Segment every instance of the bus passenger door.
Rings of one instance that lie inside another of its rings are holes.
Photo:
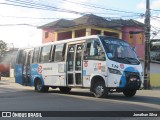
[[[67,82],[68,86],[82,86],[82,60],[83,48],[84,44],[82,43],[80,44],[69,44],[68,47],[67,62]]]
[[[23,71],[24,57],[24,50],[19,50],[17,54],[16,61],[14,62],[16,62],[14,66],[14,70],[15,82],[21,84],[23,84],[23,80],[22,75],[23,75]]]
[[[27,51],[26,53],[26,57],[23,71],[23,85],[27,85],[26,86],[30,85],[31,81],[31,76],[30,71],[31,73],[30,66],[31,60],[31,56],[33,52],[34,51]]]

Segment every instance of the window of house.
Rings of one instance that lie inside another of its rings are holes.
[[[49,32],[45,32],[45,38],[48,38],[49,36]]]
[[[41,52],[40,63],[47,63],[51,61],[49,61],[50,57],[51,45],[46,46],[42,47]]]
[[[142,39],[142,33],[138,34],[137,44],[143,44]]]
[[[65,52],[66,44],[57,44],[59,45],[55,45],[54,52],[54,61],[56,62],[60,62],[65,60]]]
[[[31,63],[38,63],[39,53],[40,48],[35,48],[34,51],[33,58],[33,62]]]
[[[129,34],[129,41],[127,41],[131,44],[133,44],[134,38],[133,34]]]
[[[105,54],[101,46],[99,41],[97,40],[90,40],[92,41],[88,41],[86,44],[86,48],[84,56],[85,61],[86,60],[105,60]]]

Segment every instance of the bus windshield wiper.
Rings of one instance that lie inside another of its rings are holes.
[[[122,59],[128,61],[126,62],[132,63],[127,57],[117,57],[118,59]]]
[[[136,63],[140,63],[139,62],[136,58],[126,57],[126,59],[128,59],[129,61],[129,59],[133,61],[136,61]]]

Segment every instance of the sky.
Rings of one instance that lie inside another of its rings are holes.
[[[144,23],[144,17],[146,4],[146,0],[0,0],[0,40],[2,40],[7,43],[13,43],[15,47],[19,47],[20,48],[40,45],[42,42],[42,31],[41,29],[37,29],[37,27],[62,18],[69,19],[74,19],[78,17],[82,16],[82,14],[87,14],[91,13],[100,16],[104,17],[107,19],[132,19],[137,20],[143,23]],[[160,33],[160,4],[160,0],[150,0],[150,4],[151,12],[152,17],[151,18],[152,31],[151,31],[151,38],[160,38],[160,34],[156,35],[152,33]],[[39,8],[37,9],[36,10],[34,5]],[[68,12],[72,12],[73,13],[68,13]],[[159,10],[159,11],[155,11],[155,10]],[[26,6],[27,4],[27,7],[23,7]],[[48,10],[43,10],[46,9]]]

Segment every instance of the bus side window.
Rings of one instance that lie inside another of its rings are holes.
[[[90,41],[89,41],[86,43],[86,47],[84,52],[85,52],[84,56],[85,54],[84,59],[87,60],[104,60],[105,59],[105,55],[99,41],[97,40],[92,40]]]
[[[50,62],[53,62],[54,61],[55,49],[55,45],[53,45],[52,48],[51,53],[51,57]]]
[[[40,58],[40,63],[47,63],[51,61],[49,61],[50,57],[51,45],[48,45],[43,47],[42,46]]]
[[[18,58],[17,63],[19,64],[23,64],[24,58],[24,54],[23,56],[24,52],[23,50],[20,50],[19,54],[17,60]]]
[[[59,45],[55,45],[54,57],[54,61],[57,62],[61,62],[65,60],[65,56],[66,44],[57,44]]]
[[[24,51],[23,54],[22,60],[23,58],[22,64],[25,65],[26,61],[27,53],[28,52]]]
[[[33,61],[33,50],[31,50],[30,53],[30,65]]]
[[[38,63],[39,53],[40,48],[35,48],[34,51],[33,55],[33,59],[32,63]]]

